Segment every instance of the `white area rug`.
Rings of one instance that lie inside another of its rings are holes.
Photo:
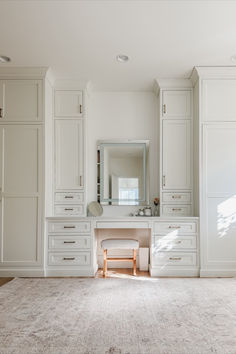
[[[236,279],[177,279],[127,278],[122,279],[83,279],[79,278],[37,279],[16,279],[0,288],[0,354],[25,354],[29,353],[70,354],[82,353],[111,354],[199,354],[213,353],[226,354],[236,353]]]

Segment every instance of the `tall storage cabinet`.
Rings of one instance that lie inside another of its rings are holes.
[[[200,98],[193,103],[200,109],[195,109],[196,113],[194,119],[198,122],[199,138],[199,198],[200,220],[201,250],[201,276],[236,276],[236,270],[236,163],[236,107],[235,103],[236,91],[236,72],[235,68],[196,68],[193,73],[192,80],[194,84],[194,96]]]
[[[44,126],[46,111],[44,104],[44,89],[47,69],[35,68],[33,72],[25,69],[14,70],[14,78],[9,71],[0,70],[0,85],[0,189],[1,196],[0,205],[0,276],[36,276],[44,274],[44,241],[44,216],[45,204],[44,193],[45,187],[44,182],[45,162],[44,135]]]
[[[191,82],[188,80],[162,80],[158,82],[158,94],[160,106],[159,123],[160,121],[160,215],[169,217],[176,216],[193,216],[192,203],[192,95]]]
[[[85,163],[84,159],[85,149],[84,133],[85,125],[83,101],[83,92],[78,90],[66,89],[56,89],[54,100],[54,126],[55,168],[54,191],[55,189],[54,200],[54,215],[59,216],[85,216],[86,212],[85,207]]]

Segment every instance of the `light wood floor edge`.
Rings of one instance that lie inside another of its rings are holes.
[[[107,275],[108,278],[120,275],[125,275],[133,277],[133,275],[132,268],[108,268]],[[150,277],[150,273],[147,271],[140,271],[137,269],[136,273],[137,271],[136,277],[145,277],[149,278]],[[103,269],[101,269],[99,268],[95,276],[95,278],[102,278],[103,276]]]
[[[0,278],[0,286],[2,286],[8,282],[14,279],[15,278],[10,277],[12,278],[9,277],[7,278]]]

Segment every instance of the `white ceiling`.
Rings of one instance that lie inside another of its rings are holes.
[[[50,66],[57,78],[70,78],[86,80],[91,80],[96,89],[109,90],[147,90],[151,88],[154,78],[189,77],[193,66],[204,65],[233,65],[230,59],[232,55],[236,55],[236,1],[192,1],[157,1],[114,0],[100,1],[80,1],[60,0],[22,1],[0,0],[0,55],[6,55],[12,57],[12,66]],[[125,64],[116,62],[116,54],[127,54],[131,60]]]

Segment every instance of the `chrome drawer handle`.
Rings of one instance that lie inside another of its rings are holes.
[[[179,208],[172,208],[172,211],[181,211],[183,209]]]
[[[64,208],[65,211],[73,211],[75,209],[71,208]]]
[[[75,257],[64,257],[63,260],[75,260]]]
[[[172,195],[172,199],[181,199],[181,195]]]
[[[75,226],[64,226],[64,229],[75,229]]]
[[[73,196],[66,196],[63,198],[68,199],[73,199],[75,197]]]
[[[180,229],[182,227],[178,226],[170,226],[167,228],[172,229]]]
[[[64,244],[73,244],[77,242],[74,241],[64,241]]]
[[[179,261],[183,258],[180,257],[170,257],[169,260]]]

